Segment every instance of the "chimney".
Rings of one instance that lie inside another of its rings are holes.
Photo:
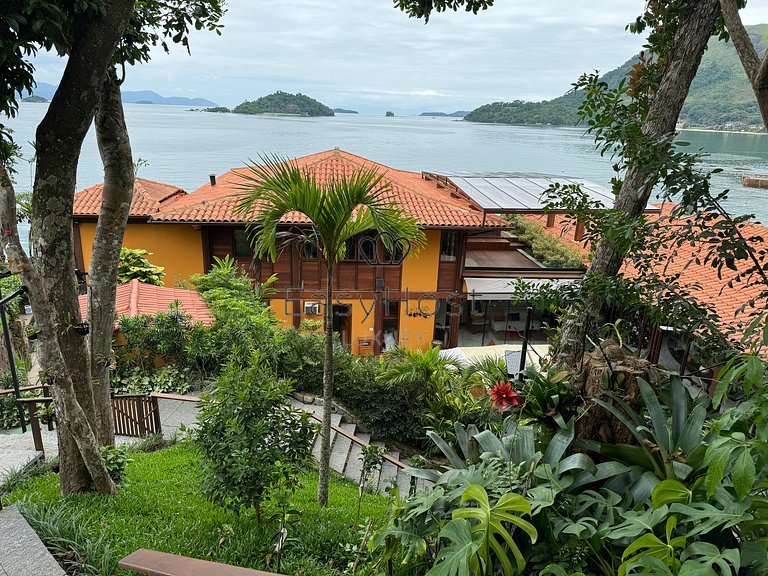
[[[215,186],[216,184],[216,175],[214,174],[209,174],[210,184],[211,186]]]

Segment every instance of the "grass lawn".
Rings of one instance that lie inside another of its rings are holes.
[[[71,547],[67,541],[61,548],[77,548],[76,556],[94,567],[83,572],[89,574],[128,574],[116,568],[119,559],[140,547],[268,571],[276,569],[271,557],[276,526],[268,523],[257,524],[251,515],[239,515],[208,502],[199,490],[198,457],[189,444],[182,443],[168,449],[156,452],[132,454],[134,461],[127,468],[128,484],[117,497],[90,494],[61,497],[58,492],[58,478],[54,473],[34,478],[4,498],[5,503],[22,501],[44,541],[51,541],[49,534],[58,534],[77,544]],[[293,540],[286,544],[281,567],[281,573],[308,576],[338,574],[355,558],[364,527],[356,524],[357,487],[342,479],[332,478],[329,495],[330,506],[323,510],[315,504],[317,474],[308,472],[301,475],[301,487],[294,496],[294,507],[302,512],[299,523],[288,533]],[[376,527],[386,520],[388,500],[383,496],[364,494],[360,524],[370,517]]]

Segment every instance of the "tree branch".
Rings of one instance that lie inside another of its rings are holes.
[[[752,83],[757,77],[758,72],[761,63],[753,44],[739,14],[739,6],[737,0],[720,0],[721,10],[725,24],[731,39],[749,79]]]

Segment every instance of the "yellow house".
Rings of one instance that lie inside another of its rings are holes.
[[[376,354],[399,343],[410,348],[426,349],[432,342],[448,348],[460,344],[460,332],[470,341],[474,336],[478,310],[471,294],[481,278],[508,281],[512,277],[552,278],[562,276],[521,255],[515,240],[502,231],[508,225],[443,176],[393,169],[336,148],[297,159],[298,165],[312,172],[320,182],[332,175],[362,168],[379,170],[390,185],[396,202],[415,218],[426,234],[426,247],[401,261],[390,257],[376,234],[365,234],[349,244],[345,260],[336,265],[335,278],[334,328],[354,354]],[[277,318],[298,327],[303,319],[323,320],[325,265],[317,255],[295,247],[280,254],[276,262],[255,261],[244,230],[248,220],[235,212],[237,187],[242,181],[242,169],[234,169],[218,176],[211,175],[210,181],[190,194],[172,185],[137,178],[124,246],[152,251],[152,262],[166,268],[166,282],[171,285],[210,268],[215,257],[231,256],[262,281],[274,273],[279,278],[275,285],[279,293],[269,301]],[[79,268],[87,270],[101,201],[101,184],[76,192],[73,218]],[[286,229],[305,229],[311,224],[303,214],[291,213],[282,220]],[[497,320],[497,327],[507,336],[509,315]],[[491,330],[491,318],[484,319],[483,341]],[[511,291],[503,287],[501,296],[496,295],[509,301]]]

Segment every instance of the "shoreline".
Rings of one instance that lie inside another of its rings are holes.
[[[677,131],[680,132],[686,132],[684,131],[697,132],[719,133],[726,134],[736,134],[759,135],[768,135],[768,132],[743,131],[731,130],[720,130],[708,128],[683,128]]]

